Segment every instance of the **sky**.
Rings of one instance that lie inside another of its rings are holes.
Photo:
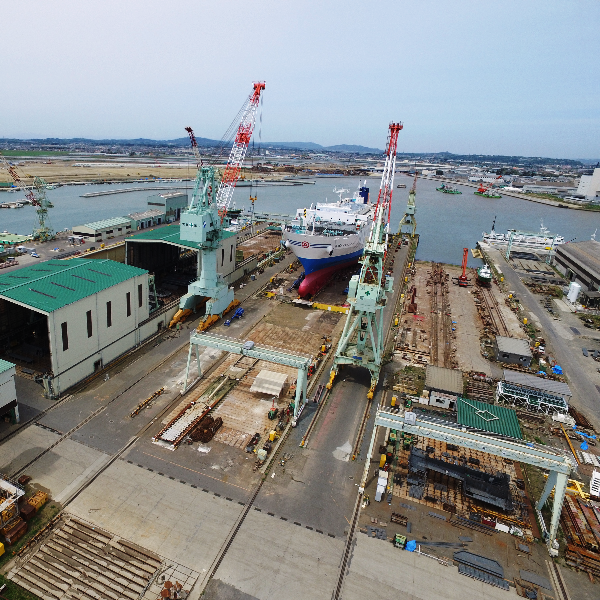
[[[64,0],[1,1],[0,51],[4,59],[0,103],[0,139],[61,137],[174,139],[186,136],[184,126],[192,126],[197,136],[220,139],[252,90],[252,81],[266,81],[262,120],[255,132],[256,141],[309,141],[323,145],[352,144],[384,148],[389,121],[403,121],[398,152],[450,152],[464,154],[498,154],[574,158],[600,158],[600,2],[596,0],[446,0],[395,1],[281,0]]]

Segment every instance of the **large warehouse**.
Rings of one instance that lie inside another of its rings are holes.
[[[107,260],[73,259],[68,261],[52,260],[0,275],[0,355],[37,372],[46,374],[45,384],[48,395],[54,397],[133,347],[156,331],[157,325],[149,316],[148,272],[142,269]]]
[[[556,268],[569,280],[577,283],[581,285],[582,291],[589,291],[596,292],[600,291],[600,242],[589,240],[591,241],[575,242],[556,246],[555,264]]]

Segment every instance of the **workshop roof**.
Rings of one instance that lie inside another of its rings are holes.
[[[463,378],[462,371],[454,369],[445,368],[432,365],[426,366],[426,374],[425,387],[445,392],[450,392],[459,395],[463,393]]]
[[[528,340],[510,337],[500,336],[496,336],[496,341],[499,352],[500,352],[522,356],[532,356],[532,354]]]
[[[459,397],[456,403],[458,424],[518,439],[522,439],[522,435],[516,413],[514,410],[504,407]]]
[[[544,391],[565,397],[571,397],[572,393],[568,385],[562,382],[546,379],[529,374],[521,372],[506,369],[504,372],[504,380],[508,382],[527,387]]]
[[[198,243],[180,239],[180,225],[169,225],[155,229],[150,229],[136,234],[128,238],[127,241],[142,242],[163,242],[195,249],[198,249]],[[235,232],[222,231],[223,238],[235,236]]]
[[[75,230],[79,227],[86,227],[94,230],[98,230],[107,229],[107,228],[121,225],[130,225],[130,219],[126,217],[115,217],[113,218],[107,219],[85,224],[74,228]]]
[[[2,359],[0,359],[0,373],[6,372],[7,371],[15,367],[15,364],[9,362]]]
[[[49,313],[134,277],[146,274],[146,270],[109,260],[75,258],[68,261],[56,260],[46,261],[5,274],[0,275],[0,297],[15,301],[38,310]]]

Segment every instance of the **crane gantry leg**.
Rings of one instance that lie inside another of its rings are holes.
[[[384,269],[392,194],[398,133],[403,127],[401,123],[391,123],[384,169],[374,219],[361,261],[362,265],[360,274],[352,276],[349,285],[348,302],[350,306],[343,332],[336,351],[327,388],[330,389],[341,365],[350,364],[367,368],[371,375],[371,383],[367,398],[372,399],[379,378],[384,349],[385,333],[383,325],[383,312],[387,299],[387,294],[393,291],[393,278],[385,276]]]

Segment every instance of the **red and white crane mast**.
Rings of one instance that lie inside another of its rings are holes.
[[[257,82],[253,84],[254,88],[253,92],[249,97],[245,105],[242,109],[242,117],[230,153],[227,165],[223,174],[217,193],[216,201],[221,221],[223,221],[230,203],[237,181],[239,177],[255,125],[256,113],[262,92],[265,88],[265,82]]]

